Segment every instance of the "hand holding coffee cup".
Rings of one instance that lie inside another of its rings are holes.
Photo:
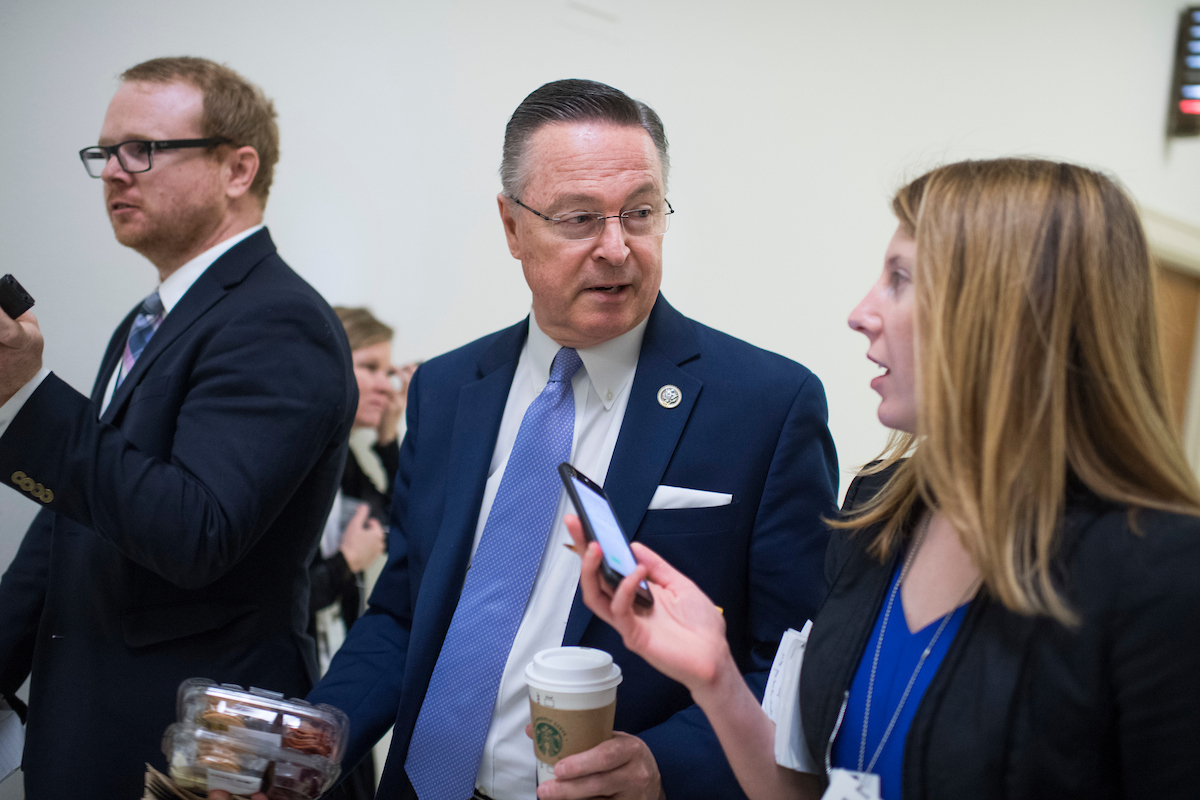
[[[616,704],[616,690],[622,679],[621,670],[605,651],[582,647],[561,647],[540,651],[525,670],[530,699],[532,736],[537,766],[537,783],[554,779],[554,765],[563,758],[589,750],[612,738]]]

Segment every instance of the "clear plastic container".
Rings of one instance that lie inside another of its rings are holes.
[[[193,678],[183,682],[178,691],[177,718],[180,722],[196,724],[215,731],[243,730],[261,734],[277,746],[327,758],[338,764],[344,756],[349,727],[348,717],[341,710],[325,704],[314,706],[300,699],[285,700],[281,694],[253,688],[249,690],[230,684],[218,685],[206,679]]]
[[[177,700],[178,721],[167,730],[162,743],[171,776],[181,788],[204,790],[221,789],[244,796],[263,790],[271,800],[312,800],[330,787],[338,775],[348,733],[349,721],[343,712],[329,705],[313,706],[302,700],[287,700],[277,693],[227,684],[219,685],[205,679],[189,679],[180,685]]]
[[[216,789],[222,789],[234,794],[247,795],[262,789],[264,778],[271,765],[270,752],[264,753],[261,743],[236,734],[214,732],[202,727],[177,723],[169,727],[164,737],[163,748],[168,760],[169,774],[179,787],[204,792]]]

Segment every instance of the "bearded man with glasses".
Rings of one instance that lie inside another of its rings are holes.
[[[822,385],[806,368],[692,321],[673,309],[659,292],[663,237],[674,212],[667,199],[668,143],[657,113],[613,88],[593,81],[563,80],[540,87],[521,103],[507,125],[498,206],[511,255],[520,261],[533,304],[526,320],[421,365],[409,386],[408,422],[392,509],[389,562],[362,617],[309,699],[342,707],[352,718],[347,770],[395,723],[378,797],[432,800],[559,798],[735,798],[742,795],[710,727],[683,687],[670,681],[625,649],[618,635],[583,606],[576,593],[580,562],[565,544],[563,492],[554,467],[566,460],[603,485],[626,532],[666,555],[724,607],[730,647],[760,693],[783,630],[802,626],[824,596],[823,558],[828,535],[819,517],[833,514],[838,474]],[[622,669],[614,739],[558,762],[553,778],[536,787],[524,670],[537,651],[561,645],[583,645],[609,651]]]
[[[307,633],[307,565],[334,497],[358,400],[344,329],[326,302],[281,260],[262,221],[279,147],[273,106],[261,91],[229,68],[198,58],[162,58],[126,70],[106,113],[98,144],[79,151],[88,175],[102,180],[105,206],[117,240],[146,257],[158,271],[159,287],[128,314],[113,335],[89,399],[41,366],[41,333],[32,313],[13,320],[0,313],[0,480],[21,489],[32,481],[44,490],[30,494],[42,507],[0,583],[0,693],[23,711],[13,693],[31,675],[23,769],[28,797],[140,797],[146,762],[165,770],[160,737],[175,717],[175,693],[182,679],[199,676],[303,696],[316,676],[315,652]]]

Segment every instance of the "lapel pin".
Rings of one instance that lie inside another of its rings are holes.
[[[682,394],[678,387],[668,384],[660,388],[657,395],[658,402],[663,407],[669,409],[674,408],[679,405],[682,399]]]

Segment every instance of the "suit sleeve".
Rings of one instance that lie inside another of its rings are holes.
[[[748,622],[751,650],[742,667],[751,690],[761,699],[778,644],[786,628],[800,629],[815,613],[825,596],[824,558],[830,534],[822,519],[834,515],[838,477],[836,453],[828,427],[827,405],[821,382],[810,373],[796,395],[776,443],[754,525],[751,544]],[[694,705],[675,714],[665,722],[639,734],[655,754],[667,798],[738,798],[743,796],[713,731],[700,709]]]
[[[46,507],[93,530],[128,558],[182,588],[199,588],[223,576],[250,550],[286,504],[336,434],[348,425],[348,405],[352,403],[344,340],[311,304],[279,301],[274,305],[259,304],[252,314],[240,314],[214,331],[199,351],[189,373],[168,378],[187,383],[177,415],[163,422],[173,426],[169,459],[146,454],[118,428],[97,421],[92,403],[53,374],[33,393],[0,440],[0,477],[5,479],[19,469],[54,491]],[[162,402],[163,398],[148,397],[139,402]],[[135,396],[126,412],[134,413]]]
[[[49,568],[49,556],[53,513],[43,509],[33,520],[12,562],[0,580],[0,695],[24,717],[24,706],[14,695],[30,673],[38,628],[45,597]]]
[[[312,703],[327,703],[343,710],[350,718],[351,728],[343,765],[343,775],[348,775],[394,722],[400,704],[412,619],[407,532],[405,520],[419,428],[421,370],[417,369],[411,381],[406,412],[407,431],[400,449],[388,530],[388,560],[371,594],[367,611],[354,624],[332,661],[329,670],[307,698]]]

